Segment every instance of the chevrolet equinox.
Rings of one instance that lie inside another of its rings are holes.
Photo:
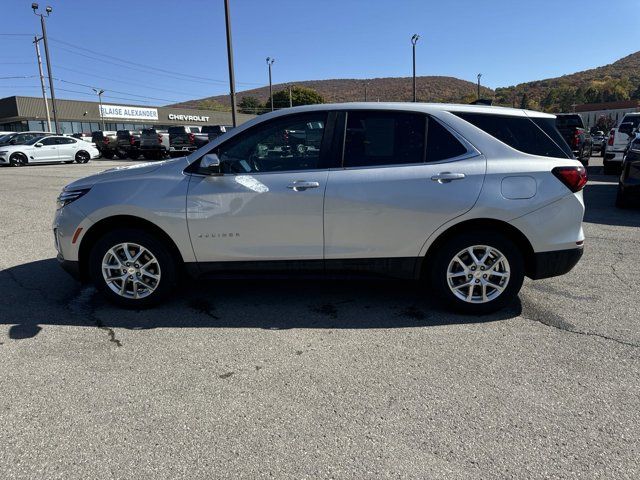
[[[499,309],[516,297],[525,277],[539,279],[563,274],[572,269],[582,255],[585,171],[555,127],[555,116],[524,110],[482,106],[406,103],[352,103],[319,105],[286,109],[257,117],[182,158],[113,169],[70,183],[60,193],[53,228],[58,257],[65,269],[84,281],[92,281],[108,299],[124,307],[145,308],[166,299],[183,272],[200,277],[275,275],[380,276],[424,281],[424,290],[455,310],[480,314]]]

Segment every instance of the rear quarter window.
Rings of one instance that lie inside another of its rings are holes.
[[[468,122],[511,147],[521,152],[538,156],[561,158],[572,158],[572,155],[568,155],[565,148],[566,142],[558,144],[557,135],[555,140],[530,118],[526,117],[462,112],[451,112]],[[546,130],[551,130],[551,125],[545,125]]]

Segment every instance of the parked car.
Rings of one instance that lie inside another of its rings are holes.
[[[97,148],[93,140],[92,135],[91,133],[85,133],[87,132],[83,133],[75,133],[71,135],[72,137],[89,143],[95,148]]]
[[[133,130],[118,130],[116,133],[116,155],[121,159],[129,158],[136,160],[140,155],[140,142],[141,132]]]
[[[169,135],[167,130],[151,128],[149,129],[143,129],[140,138],[140,149],[145,159],[152,160],[158,160],[167,156],[170,148],[169,141]]]
[[[22,166],[35,163],[50,163],[59,162],[70,163],[74,162],[81,163],[86,163],[91,159],[99,158],[100,152],[89,143],[69,136],[60,136],[50,135],[46,136],[35,137],[23,144],[0,146],[0,164],[15,166]]]
[[[603,164],[605,174],[615,174],[620,171],[625,150],[632,139],[635,131],[640,124],[640,113],[629,113],[624,116],[619,124],[615,128],[611,129],[605,149]]]
[[[592,143],[592,150],[595,151],[602,152],[602,149],[606,143],[605,135],[603,131],[594,131],[591,133]]]
[[[208,135],[208,140],[211,141],[215,139],[229,131],[231,131],[234,127],[223,125],[205,125],[201,127],[201,133]]]
[[[108,171],[72,182],[60,194],[54,224],[56,244],[63,267],[83,280],[91,280],[108,299],[124,307],[143,308],[166,299],[183,270],[199,276],[253,276],[261,274],[293,274],[366,275],[427,280],[425,291],[454,309],[478,315],[501,308],[515,299],[525,276],[536,279],[564,274],[573,268],[583,253],[583,189],[587,171],[573,156],[555,127],[555,117],[544,113],[484,106],[407,103],[354,103],[298,107],[274,112],[255,118],[184,158]],[[316,123],[322,132],[320,148],[285,149],[285,132],[305,130],[308,123]]]
[[[582,118],[579,114],[558,114],[556,117],[556,127],[575,156],[579,160],[586,166],[592,154],[592,148],[593,144],[591,136],[585,127]]]
[[[2,139],[0,142],[0,146],[11,145],[22,145],[30,141],[35,138],[45,136],[52,135],[51,133],[38,131],[26,131],[22,132],[12,132],[2,137]]]
[[[108,159],[112,159],[116,155],[117,149],[117,137],[115,131],[93,131],[92,134],[92,141],[100,152],[102,157]]]
[[[178,157],[187,155],[201,147],[209,142],[209,135],[201,132],[200,127],[194,126],[172,126],[168,128],[170,147],[169,152],[171,157]]]
[[[640,134],[636,132],[623,158],[622,169],[618,184],[616,199],[616,206],[620,208],[626,208],[635,205],[640,205]]]

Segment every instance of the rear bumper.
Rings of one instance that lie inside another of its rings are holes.
[[[532,279],[542,279],[562,275],[567,273],[572,270],[574,266],[578,263],[583,254],[584,249],[582,247],[570,249],[546,252],[535,253],[531,267],[528,276]]]
[[[605,151],[605,155],[604,159],[607,161],[612,162],[619,162],[621,163],[623,161],[624,151]]]

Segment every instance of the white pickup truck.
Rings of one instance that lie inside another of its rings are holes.
[[[605,147],[603,165],[605,174],[614,174],[620,170],[622,163],[624,154],[629,142],[640,123],[640,112],[636,113],[629,113],[625,115],[615,128],[611,129],[608,140]]]

